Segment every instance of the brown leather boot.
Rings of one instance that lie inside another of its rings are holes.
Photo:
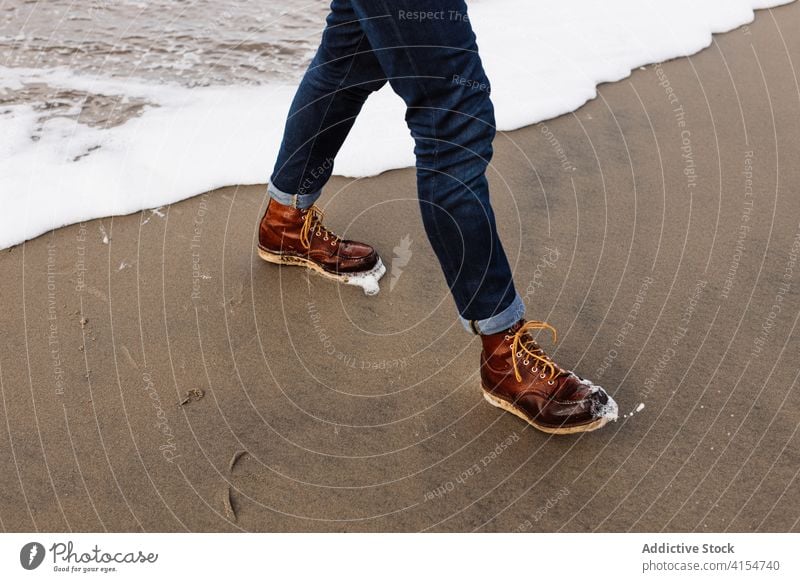
[[[592,431],[617,418],[618,410],[617,404],[603,389],[567,370],[562,369],[550,359],[530,335],[531,330],[542,329],[551,331],[556,340],[556,330],[545,322],[522,320],[504,332],[490,335],[482,335],[481,378],[485,399],[491,404],[518,416],[539,430],[553,434],[567,434]]]
[[[324,277],[348,284],[362,287],[367,295],[374,295],[379,291],[378,282],[386,270],[375,249],[366,244],[349,240],[343,240],[322,225],[323,213],[316,205],[306,209],[298,209],[270,199],[259,229],[259,256],[266,261],[277,264],[303,266]]]

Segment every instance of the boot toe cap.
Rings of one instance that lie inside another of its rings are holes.
[[[343,273],[352,272],[360,272],[372,269],[378,262],[378,254],[373,247],[366,244],[352,241],[345,241],[341,246],[338,255],[339,261],[338,270]]]

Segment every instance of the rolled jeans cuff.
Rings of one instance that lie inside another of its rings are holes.
[[[466,330],[474,334],[487,335],[501,332],[509,328],[522,318],[525,313],[525,305],[521,297],[517,294],[511,304],[501,312],[488,318],[481,320],[469,320],[459,317]]]
[[[311,194],[290,194],[282,191],[277,188],[270,182],[267,189],[268,195],[281,204],[301,209],[306,209],[314,204],[321,194],[321,189]]]

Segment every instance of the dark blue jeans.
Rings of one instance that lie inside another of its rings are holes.
[[[514,287],[511,271],[497,233],[485,172],[491,158],[495,128],[489,81],[485,75],[464,0],[333,0],[320,46],[299,87],[290,110],[275,170],[270,180],[269,193],[277,201],[303,208],[313,205],[331,174],[333,161],[368,96],[388,81],[407,106],[406,120],[415,141],[418,195],[425,230],[439,261],[465,327],[474,332],[487,334],[505,330],[522,317],[525,306]]]

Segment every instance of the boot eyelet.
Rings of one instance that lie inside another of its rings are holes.
[[[533,367],[531,371],[535,374],[536,372],[537,374],[539,370],[538,367]]]
[[[529,366],[530,361],[526,359],[526,360],[523,361],[523,364],[527,366],[528,364]]]
[[[555,381],[551,380],[550,380],[546,383],[551,386],[554,385],[555,385]]]
[[[320,236],[321,236],[320,232],[316,232],[315,236],[319,237]]]
[[[330,244],[332,245],[330,246],[334,246],[336,245],[336,241],[332,241]]]
[[[521,357],[523,352],[521,351],[519,351],[516,353],[517,357]]]
[[[539,375],[539,378],[544,379],[546,376],[547,375],[543,373]]]

